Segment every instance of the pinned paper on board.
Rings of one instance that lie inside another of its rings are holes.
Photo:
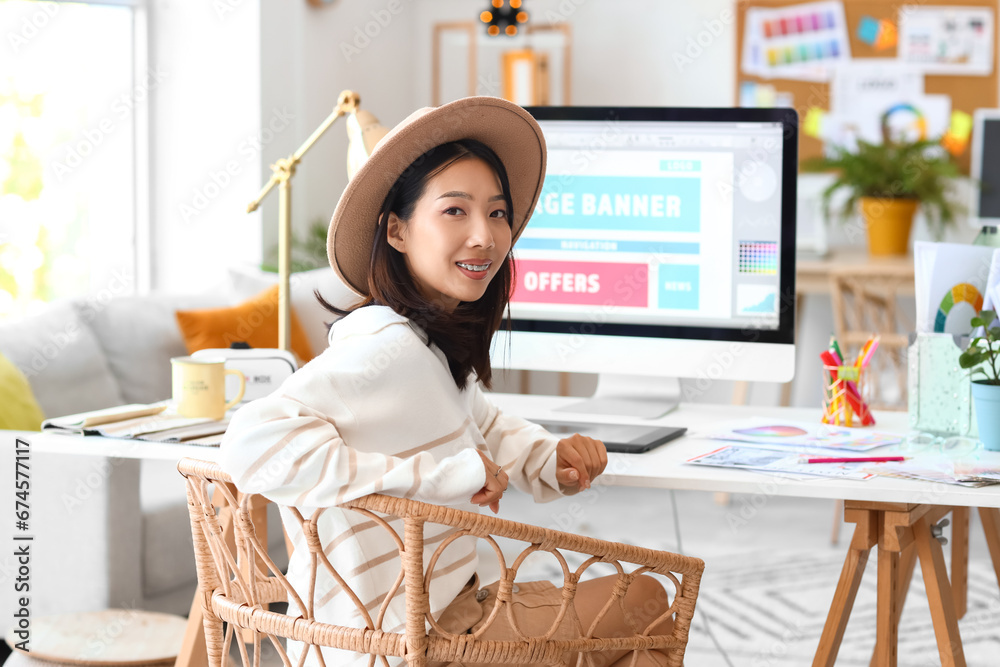
[[[775,107],[788,108],[794,108],[794,99],[791,93],[777,90],[774,85],[759,83],[752,81],[745,81],[740,84],[740,95],[739,106],[747,108],[771,108]]]
[[[993,65],[994,13],[989,7],[950,7],[909,5],[900,8],[898,57],[901,61],[919,66],[926,74],[979,75],[985,76],[992,73]]]
[[[850,46],[843,4],[835,1],[824,1],[792,5],[773,9],[751,8],[746,11],[741,65],[744,73],[767,78],[779,78],[821,82],[829,81],[834,67],[850,58]]]
[[[813,107],[807,110],[802,126],[803,132],[808,136],[816,138],[822,137],[824,122],[827,112],[819,107]]]
[[[895,47],[898,41],[898,31],[894,22],[884,19],[876,19],[870,16],[865,16],[860,19],[856,34],[860,41],[873,47],[877,50],[886,50]]]
[[[819,138],[827,143],[855,150],[858,140],[880,144],[887,136],[895,140],[918,140],[944,136],[951,123],[951,98],[947,95],[928,95],[924,93],[922,72],[915,66],[886,59],[855,59],[838,67],[831,85],[831,112],[824,118]]]
[[[941,141],[942,146],[950,153],[954,156],[961,155],[967,148],[970,140],[973,124],[972,116],[965,112],[956,110],[951,113],[951,123],[949,127]]]
[[[873,94],[842,111],[830,113],[825,119],[821,138],[829,144],[842,146],[853,151],[859,139],[871,143],[880,144],[888,136],[895,140],[914,141],[924,139],[932,139],[943,136],[949,126],[951,99],[949,95],[920,95],[900,101],[895,97]]]
[[[831,110],[836,111],[866,103],[867,98],[880,96],[895,97],[900,101],[925,94],[923,74],[917,67],[892,60],[879,58],[859,59],[842,64],[838,69],[831,83]]]

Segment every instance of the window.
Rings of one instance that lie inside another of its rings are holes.
[[[0,61],[0,318],[24,314],[58,298],[105,294],[122,295],[137,291],[144,220],[141,185],[145,164],[142,152],[147,97],[156,80],[136,75],[138,63],[146,62],[136,45],[145,43],[134,5],[104,5],[11,0],[0,4],[0,32],[4,54]]]

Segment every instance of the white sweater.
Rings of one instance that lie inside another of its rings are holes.
[[[316,508],[330,507],[374,492],[479,512],[469,499],[485,484],[485,471],[476,447],[505,469],[512,485],[543,503],[559,496],[555,450],[558,439],[536,425],[498,411],[471,378],[466,390],[457,389],[444,355],[418,326],[384,306],[366,306],[337,321],[330,332],[329,348],[290,377],[275,393],[241,407],[234,415],[221,445],[221,465],[243,492],[258,493],[275,502],[296,507],[307,520]],[[385,529],[355,512],[329,508],[317,527],[328,559],[364,603],[373,621],[402,568],[396,544]],[[436,563],[430,590],[430,607],[436,618],[476,571],[475,540],[467,535],[451,543]],[[366,623],[349,596],[320,565],[318,569],[314,613],[318,621],[363,628]],[[289,510],[282,508],[282,520],[295,548],[288,569],[289,581],[307,604],[310,559],[303,532]],[[387,631],[402,631],[405,624],[404,586],[400,586],[390,603],[381,627]],[[454,530],[428,523],[425,527],[425,569],[438,545]],[[323,649],[327,665],[367,664],[367,658],[331,649]],[[389,523],[402,539],[403,523],[398,517]],[[297,655],[301,645],[292,641],[289,650]]]

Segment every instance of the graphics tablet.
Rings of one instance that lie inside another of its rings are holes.
[[[604,443],[608,452],[629,453],[642,453],[683,435],[687,429],[683,427],[629,425],[602,423],[586,423],[550,420],[529,420],[540,425],[554,435],[570,435],[578,433],[588,437],[600,440]]]

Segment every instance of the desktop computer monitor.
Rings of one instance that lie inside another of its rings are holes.
[[[973,225],[987,229],[992,228],[988,233],[997,234],[996,229],[1000,224],[1000,109],[977,109],[974,113],[974,121],[970,176],[974,185],[972,189],[972,204],[970,208],[970,221]]]
[[[658,416],[681,398],[678,377],[707,382],[718,379],[788,381],[794,376],[795,228],[798,121],[794,109],[528,107],[545,134],[548,150],[545,183],[531,220],[514,248],[516,283],[509,310],[511,334],[503,327],[493,342],[493,365],[513,369],[600,373],[598,388],[593,400],[565,408],[582,412]]]

